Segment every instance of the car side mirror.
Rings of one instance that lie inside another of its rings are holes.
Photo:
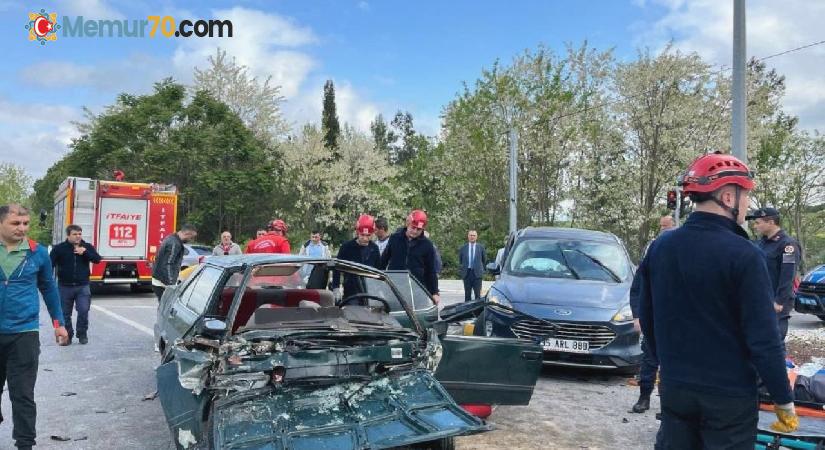
[[[227,331],[227,325],[225,321],[217,319],[207,319],[204,323],[202,329],[204,333],[211,336],[215,336],[223,334]]]
[[[489,272],[493,275],[499,275],[500,273],[500,268],[498,264],[494,262],[492,262],[487,264],[486,268],[488,272]]]

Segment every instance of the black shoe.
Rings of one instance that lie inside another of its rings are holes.
[[[88,338],[86,337],[80,337],[79,339],[79,343],[83,345],[87,344],[88,342]]]
[[[650,395],[641,394],[637,402],[633,405],[632,410],[633,413],[644,413],[645,411],[650,409]]]

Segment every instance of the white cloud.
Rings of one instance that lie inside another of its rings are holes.
[[[66,0],[60,3],[58,15],[78,15],[88,19],[126,19],[123,14],[104,0]]]
[[[30,104],[16,103],[0,99],[0,146],[3,150],[0,161],[13,163],[21,167],[35,179],[42,177],[50,166],[68,152],[67,146],[78,134],[71,122],[80,118],[82,112],[70,107],[39,104]]]
[[[316,61],[309,55],[294,48],[317,43],[318,39],[310,28],[297,25],[290,19],[274,14],[237,7],[229,10],[214,11],[212,16],[218,19],[231,20],[233,25],[233,37],[188,39],[183,41],[174,53],[173,63],[179,73],[190,77],[194,67],[206,67],[209,56],[214,56],[218,47],[224,50],[239,63],[248,67],[252,74],[263,79],[271,75],[274,83],[282,86],[282,93],[287,99],[296,95],[301,85],[311,70],[317,66]]]
[[[362,10],[364,11],[368,11],[370,10],[370,6],[368,2],[362,0],[357,3],[357,7]]]
[[[349,81],[334,81],[335,87],[336,110],[341,124],[347,123],[358,130],[369,133],[369,125],[378,113],[382,112],[378,104],[364,98]],[[319,124],[322,112],[323,89],[324,79],[319,78],[312,83],[308,83],[305,89],[296,97],[285,104],[285,114],[290,122],[298,126],[308,122]]]
[[[713,0],[649,0],[638,4],[645,6],[652,4],[666,9],[665,15],[653,24],[637,24],[634,28],[637,32],[636,45],[660,47],[672,38],[677,48],[687,51],[696,51],[708,62],[719,67],[730,67],[732,58],[733,12],[732,2]],[[788,0],[780,4],[767,0],[751,0],[747,2],[746,24],[748,56],[763,57],[821,40],[821,20],[825,15],[825,2],[813,2],[806,0]],[[786,110],[800,117],[801,127],[825,129],[825,83],[825,73],[822,69],[825,44],[767,60],[768,66],[775,69],[786,77],[786,96],[783,103]]]
[[[168,62],[150,55],[135,53],[124,59],[100,62],[93,66],[64,61],[48,61],[38,62],[22,68],[19,73],[19,77],[23,83],[39,87],[43,87],[51,89],[69,87],[90,87],[99,92],[109,92],[113,94],[121,92],[141,93],[146,92],[151,88],[152,84],[166,77],[174,75],[168,68]]]

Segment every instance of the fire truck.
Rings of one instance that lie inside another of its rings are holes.
[[[107,181],[76,177],[68,177],[60,186],[55,195],[53,222],[53,245],[65,240],[65,227],[70,224],[79,225],[83,231],[83,239],[93,244],[103,259],[100,264],[92,264],[90,279],[91,285],[116,284],[129,284],[134,292],[151,286],[151,266],[162,240],[176,229],[177,190],[175,186],[116,181]]]

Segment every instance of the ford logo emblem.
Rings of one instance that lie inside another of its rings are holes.
[[[562,316],[567,316],[572,314],[572,311],[567,309],[554,309],[553,312],[554,313],[557,315]]]

